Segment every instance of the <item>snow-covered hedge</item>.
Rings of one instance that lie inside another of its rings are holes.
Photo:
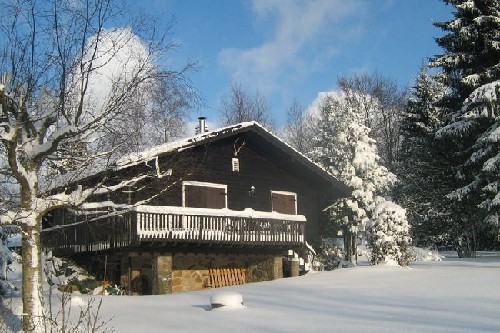
[[[315,258],[315,263],[314,267],[318,270],[324,270],[329,271],[338,268],[344,256],[343,251],[340,244],[336,243],[336,240],[331,238],[322,239],[321,247],[319,252]]]
[[[403,266],[407,266],[412,259],[412,255],[410,249],[409,225],[406,218],[406,211],[400,206],[391,201],[381,199],[378,203],[373,213],[372,224],[370,230],[369,244],[371,248],[372,252],[371,260],[373,264],[390,264],[394,263]]]

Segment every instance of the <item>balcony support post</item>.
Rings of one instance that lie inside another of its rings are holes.
[[[163,294],[167,294],[172,293],[172,253],[167,253],[165,254],[160,254],[153,257],[153,261],[152,266],[153,275],[152,280],[153,280],[152,293],[154,295]]]
[[[273,279],[279,279],[283,278],[283,256],[281,255],[275,255],[273,259],[274,259],[273,264]]]
[[[298,258],[292,258],[290,262],[290,271],[291,277],[295,277],[299,276],[299,265],[300,263]]]

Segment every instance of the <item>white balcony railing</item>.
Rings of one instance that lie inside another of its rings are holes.
[[[64,221],[59,221],[58,225],[51,228],[43,230],[42,235],[45,247],[54,251],[75,252],[101,251],[132,246],[139,246],[143,242],[178,242],[250,245],[260,245],[295,246],[305,243],[305,232],[306,218],[301,215],[291,215],[269,212],[255,211],[251,209],[240,211],[235,211],[227,209],[210,209],[163,206],[138,206],[129,211],[121,213],[115,212],[111,215],[67,215]]]
[[[304,233],[306,218],[302,215],[290,215],[273,212],[265,212],[248,209],[241,211],[235,211],[227,209],[214,209],[161,206],[139,206],[134,209],[137,217],[137,234],[141,240],[179,240],[209,242],[264,243],[269,242],[275,244],[304,243]]]

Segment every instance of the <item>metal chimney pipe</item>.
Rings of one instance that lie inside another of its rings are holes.
[[[198,132],[199,134],[207,132],[206,121],[206,117],[198,117],[199,124],[198,125]]]

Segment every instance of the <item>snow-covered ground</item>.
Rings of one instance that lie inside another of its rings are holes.
[[[110,323],[118,333],[139,332],[333,332],[500,332],[500,253],[483,253],[479,259],[460,259],[449,252],[443,261],[418,261],[409,268],[385,266],[360,266],[328,272],[314,272],[304,276],[259,283],[255,283],[225,288],[158,296],[103,296],[102,316],[104,320],[113,317]],[[235,291],[243,296],[245,306],[237,309],[225,309],[210,310],[210,297],[221,291]],[[87,297],[73,295],[72,304],[83,304]]]
[[[316,272],[305,276],[260,283],[254,283],[223,289],[235,291],[243,295],[246,308],[223,311],[210,311],[210,296],[222,289],[217,289],[162,296],[120,297],[104,297],[103,317],[114,317],[111,323],[118,332],[273,332],[475,332],[500,332],[500,256],[493,256],[469,260],[452,258],[437,262],[417,262],[409,268],[364,266],[327,272]]]

